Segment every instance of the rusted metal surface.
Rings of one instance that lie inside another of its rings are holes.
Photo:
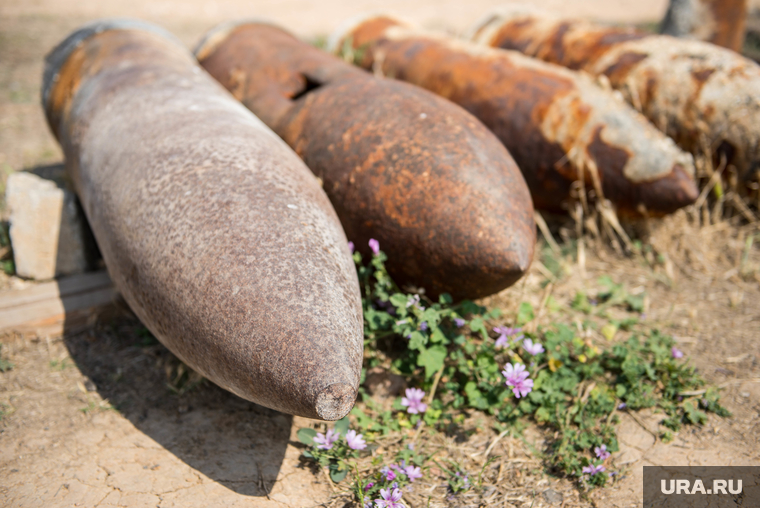
[[[503,9],[486,18],[473,32],[473,39],[485,45],[518,50],[530,56],[606,78],[614,88],[622,92],[625,99],[671,137],[683,148],[694,153],[702,153],[706,145],[715,152],[718,162],[723,158],[735,167],[742,181],[760,178],[760,66],[732,51],[704,42],[644,33],[631,29],[598,26],[588,22],[557,19],[546,14],[517,9]]]
[[[332,45],[339,50],[348,40],[362,55],[361,66],[430,90],[464,107],[493,131],[514,156],[529,186],[536,207],[556,211],[562,211],[562,202],[569,197],[572,183],[582,178],[593,189],[597,174],[599,189],[622,213],[636,214],[642,207],[654,215],[668,213],[693,202],[699,194],[694,180],[693,159],[613,93],[597,86],[587,76],[529,58],[517,52],[491,49],[425,32],[385,16],[374,16],[349,26],[332,38]]]
[[[195,53],[204,67],[291,146],[322,181],[349,238],[368,254],[367,240],[375,237],[389,257],[388,268],[398,282],[424,288],[432,296],[446,291],[456,298],[474,298],[494,293],[517,281],[531,263],[535,240],[532,206],[527,186],[510,154],[486,127],[461,108],[422,89],[397,81],[375,78],[329,54],[305,44],[278,27],[258,22],[222,27],[210,33]]]
[[[150,25],[125,21],[103,21],[74,33],[48,56],[43,88],[43,101],[51,127],[65,151],[66,163],[114,283],[137,315],[161,342],[189,366],[230,392],[262,405],[295,415],[332,420],[341,418],[351,409],[357,392],[362,360],[363,334],[359,285],[343,231],[328,199],[304,164],[281,140],[200,69],[191,53]]]
[[[744,41],[748,7],[748,0],[670,0],[668,9],[661,28],[663,34],[679,37],[687,37],[712,43],[741,53]]]

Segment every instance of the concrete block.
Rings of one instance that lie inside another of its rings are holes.
[[[9,208],[10,236],[16,271],[18,276],[39,280],[51,279],[58,276],[81,273],[89,269],[93,260],[89,228],[74,193],[64,187],[61,167],[56,171],[45,171],[47,179],[28,172],[18,172],[9,176],[6,188],[6,202]]]

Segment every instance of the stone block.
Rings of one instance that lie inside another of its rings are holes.
[[[18,172],[9,176],[6,188],[6,202],[9,209],[10,236],[17,276],[38,280],[45,280],[60,276],[85,272],[91,267],[93,259],[93,245],[87,223],[74,193],[67,189],[63,182],[63,167],[45,168],[44,177],[28,172]]]

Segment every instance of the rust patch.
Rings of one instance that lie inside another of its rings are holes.
[[[699,83],[700,87],[715,73],[715,69],[706,69],[698,71],[692,72],[692,75],[697,82]]]
[[[592,142],[588,148],[589,154],[600,167],[607,167],[606,171],[600,173],[601,184],[605,197],[618,205],[621,210],[629,213],[637,208],[640,203],[655,216],[671,213],[682,207],[692,204],[698,198],[698,189],[693,179],[686,172],[680,164],[674,165],[670,173],[663,177],[649,181],[641,182],[632,182],[624,175],[624,169],[630,157],[629,153],[618,147],[611,146],[601,138],[604,127],[599,126],[596,131]]]
[[[532,257],[535,239],[531,199],[519,169],[503,146],[479,121],[459,107],[417,87],[390,80],[376,78],[302,42],[277,27],[253,23],[240,26],[201,60],[201,64],[227,88],[230,67],[247,74],[243,103],[276,131],[304,160],[309,167],[322,181],[349,238],[366,254],[368,240],[375,237],[389,257],[387,266],[399,283],[424,287],[432,297],[445,291],[457,298],[472,298],[492,294],[515,282],[524,273]],[[388,17],[369,23],[371,34],[391,25]],[[424,46],[410,46],[402,51],[417,58],[426,53]],[[353,32],[353,45],[367,44],[370,35]],[[308,85],[292,86],[306,76]],[[370,47],[368,64],[376,51]]]
[[[595,157],[600,173],[612,173],[608,179],[612,185],[622,175],[629,157],[619,158],[622,149],[602,143],[597,133],[596,144],[586,148],[585,132],[591,131],[605,114],[604,105],[616,107],[615,114],[622,116],[625,124],[649,126],[638,119],[637,115],[600,90],[601,101],[587,100],[585,95],[592,87],[573,73],[555,66],[539,64],[520,55],[504,51],[485,52],[474,46],[409,28],[382,33],[369,45],[368,52],[383,56],[376,62],[370,61],[367,65],[380,64],[382,72],[434,92],[465,108],[485,124],[506,146],[517,162],[529,187],[536,207],[553,211],[563,211],[563,205],[570,196],[570,189],[581,173],[577,165]],[[611,190],[617,205],[635,210],[640,203],[631,196],[632,192],[621,184]],[[675,152],[660,152],[658,133],[653,129],[651,139],[641,136],[642,146],[636,145],[639,150],[649,150],[672,159]],[[570,156],[569,151],[587,153],[587,158]],[[618,134],[617,138],[633,142],[633,138]],[[591,184],[591,174],[586,170],[583,176]],[[362,34],[363,26],[354,27],[354,33]]]
[[[602,72],[609,78],[611,83],[622,83],[637,64],[648,57],[648,55],[634,52],[626,52],[619,57],[615,63],[612,64]]]
[[[580,68],[594,75],[603,73],[609,76],[612,86],[623,92],[626,99],[645,114],[652,123],[672,138],[684,149],[701,155],[699,137],[703,131],[715,146],[724,141],[735,147],[734,156],[729,162],[735,166],[741,175],[750,175],[760,159],[760,72],[757,65],[736,54],[710,44],[667,36],[597,26],[584,22],[573,22],[572,27],[563,36],[564,45],[561,62],[548,57],[559,54],[554,50],[542,54],[540,48],[553,47],[557,38],[543,27],[564,27],[568,22],[539,14],[528,16],[533,26],[516,35],[507,29],[516,19],[527,20],[523,14],[501,14],[501,26],[490,25],[498,35],[489,41],[480,42],[499,47],[517,47],[531,56],[536,56],[572,68]],[[730,18],[730,9],[742,12],[741,2],[715,0],[714,4],[724,10],[718,15],[725,19]],[[597,68],[599,60],[616,46],[624,55],[602,69]],[[628,79],[634,66],[644,66],[648,69],[631,84],[638,94],[627,94]],[[621,45],[638,40],[643,41],[638,47],[651,49],[625,52]],[[697,88],[685,91],[680,83],[690,77]],[[709,80],[711,88],[710,96],[705,96],[702,89]],[[685,92],[692,94],[686,101],[681,97]],[[686,75],[673,79],[674,72]],[[648,53],[645,58],[635,55],[644,52]]]
[[[748,6],[747,0],[701,0],[707,4],[715,28],[708,42],[740,52],[744,43]]]

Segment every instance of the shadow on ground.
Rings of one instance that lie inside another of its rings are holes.
[[[98,324],[84,332],[65,333],[65,345],[80,371],[89,379],[85,387],[88,391],[96,391],[138,429],[198,472],[240,494],[251,496],[267,496],[281,468],[290,435],[292,417],[248,402],[185,370],[184,365],[156,340],[128,310],[122,301],[106,316],[101,314]],[[161,466],[156,465],[145,470],[147,475]]]

